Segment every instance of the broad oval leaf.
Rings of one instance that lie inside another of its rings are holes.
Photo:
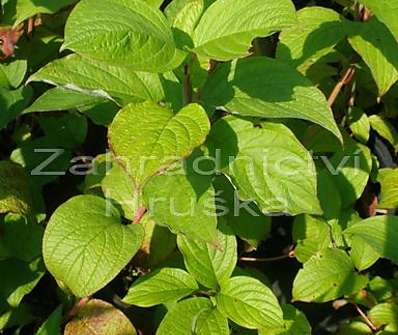
[[[141,278],[133,283],[123,301],[126,303],[142,307],[149,307],[160,304],[177,301],[189,295],[199,288],[194,278],[190,274],[183,270],[175,268],[163,268]]]
[[[117,114],[109,130],[108,136],[112,150],[119,161],[133,178],[137,187],[142,186],[147,179],[161,170],[165,169],[174,163],[190,155],[195,148],[204,142],[210,128],[210,122],[204,109],[197,104],[187,105],[176,114],[166,107],[162,107],[150,102],[145,103],[128,105]]]
[[[398,239],[398,216],[393,216],[384,215],[382,216],[376,216],[358,222],[347,228],[344,232],[347,236],[351,236],[359,238],[369,245],[383,257],[388,258],[397,263],[398,263],[398,246],[396,242]]]
[[[138,250],[143,238],[143,228],[138,225],[122,225],[119,212],[114,206],[102,198],[90,195],[81,195],[70,199],[59,207],[51,217],[45,232],[43,242],[43,253],[46,267],[55,278],[63,283],[77,296],[82,297],[87,296],[99,290],[112,280],[128,263]]]
[[[82,0],[71,13],[65,28],[65,40],[63,48],[72,50],[79,54],[104,62],[129,67],[139,71],[158,72],[165,72],[170,69],[170,62],[174,56],[176,50],[171,29],[162,12],[140,0],[103,0],[99,2],[95,0]]]
[[[397,153],[398,151],[398,131],[390,121],[378,115],[372,115],[369,117],[369,121],[372,129],[376,131],[379,135],[388,141],[394,148]]]
[[[217,0],[205,12],[194,33],[194,43],[195,47],[194,51],[199,54],[217,60],[224,61],[247,55],[252,40],[256,37],[269,35],[295,23],[295,11],[293,3],[289,0],[280,0],[276,1],[268,0]]]
[[[318,60],[333,50],[334,46],[338,43],[345,37],[345,33],[341,18],[339,14],[333,10],[322,7],[311,6],[302,9],[297,12],[298,23],[280,33],[280,41],[277,48],[277,59],[290,63],[295,67],[299,67],[301,71],[306,69]]]
[[[383,96],[398,79],[398,60],[396,56],[398,52],[398,44],[394,37],[389,31],[383,23],[379,22],[376,18],[374,18],[364,23],[356,23],[348,22],[346,26],[350,36],[349,41],[351,45],[362,58],[369,68],[377,85],[379,91],[378,96]]]
[[[367,285],[368,277],[357,274],[354,269],[354,265],[348,255],[343,250],[337,249],[326,249],[315,255],[308,261],[304,264],[304,268],[299,271],[293,283],[293,299],[297,301],[312,302],[325,302],[330,301],[345,295],[355,293]]]
[[[242,276],[233,277],[221,287],[220,293],[216,296],[217,304],[217,308],[225,315],[240,326],[251,329],[276,328],[283,326],[283,313],[277,299],[271,290],[258,280],[250,277]]]
[[[231,71],[227,70],[228,65],[221,66],[208,81],[203,91],[203,99],[206,103],[216,107],[223,106],[230,112],[234,114],[263,118],[289,118],[306,120],[317,124],[331,132],[342,142],[342,137],[326,99],[322,92],[313,86],[312,82],[290,66],[280,61],[265,57],[252,57],[237,61]]]
[[[184,257],[184,263],[189,272],[194,276],[197,281],[206,287],[215,289],[227,282],[235,268],[237,261],[237,244],[236,237],[223,227],[225,233],[219,230],[217,232],[217,236],[216,240],[210,243],[190,238],[185,236],[179,235],[177,239],[178,247]]]
[[[281,124],[263,123],[261,129],[255,128],[251,122],[233,117],[227,117],[220,120],[213,126],[209,137],[208,146],[214,157],[221,155],[225,173],[231,176],[233,182],[239,191],[239,196],[244,200],[254,200],[264,213],[282,212],[294,215],[302,213],[317,214],[322,213],[317,196],[317,184],[315,167],[311,155],[302,145],[288,128]]]
[[[135,335],[137,334],[135,329],[128,318],[119,310],[112,305],[104,301],[96,299],[92,299],[79,308],[75,317],[70,321],[68,323],[65,328],[64,335],[91,335],[95,334],[102,335]]]
[[[170,308],[157,330],[156,335],[185,335],[194,333],[195,329],[196,323],[200,315],[213,308],[211,301],[209,299],[200,297],[196,297],[194,298],[187,299],[177,303]]]
[[[49,63],[43,67],[29,78],[28,82],[35,81],[39,81],[100,97],[114,98],[122,104],[129,102],[134,102],[148,100],[158,102],[164,98],[164,94],[161,82],[158,74],[135,71],[129,68],[123,68],[114,64],[107,64],[99,63],[93,60],[73,54]]]

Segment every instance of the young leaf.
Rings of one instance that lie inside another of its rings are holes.
[[[199,288],[194,278],[188,273],[183,270],[175,268],[163,268],[141,278],[133,283],[123,300],[125,303],[143,307],[150,307],[155,305],[168,303],[177,301],[191,294]]]
[[[385,168],[383,169],[379,169],[377,179],[381,186],[381,190],[380,199],[378,206],[380,208],[398,208],[398,169]]]
[[[194,332],[196,327],[196,323],[201,314],[209,310],[212,310],[213,307],[211,302],[208,298],[196,297],[181,301],[171,307],[162,321],[158,329],[157,330],[156,335],[183,335],[190,334]]]
[[[124,105],[128,102],[134,102],[148,100],[157,102],[163,99],[164,94],[159,75],[151,73],[138,72],[131,69],[118,66],[118,64],[105,64],[73,54],[49,63],[29,78],[28,82],[35,81],[40,81],[89,94],[107,98],[111,97],[115,98]]]
[[[142,104],[130,104],[118,113],[109,129],[108,137],[113,151],[116,157],[132,177],[136,186],[142,186],[148,178],[191,154],[194,148],[203,143],[210,129],[210,124],[206,113],[202,107],[197,104],[191,104],[185,107],[175,114],[172,110],[162,107],[150,102],[146,102]]]
[[[225,117],[214,124],[210,133],[208,145],[213,156],[221,154],[223,166],[229,163],[229,167],[225,169],[225,173],[231,176],[242,200],[254,200],[263,213],[282,212],[294,215],[301,213],[309,213],[318,214],[322,213],[317,197],[316,172],[311,156],[288,128],[281,124],[263,123],[261,129],[255,128],[251,122],[233,117]]]
[[[138,225],[122,225],[120,221],[120,215],[117,209],[108,202],[101,198],[89,195],[81,195],[70,199],[59,207],[52,216],[46,229],[43,241],[43,253],[46,267],[55,278],[64,283],[77,297],[85,297],[99,290],[112,280],[127,264],[139,249],[143,236],[143,228]]]
[[[62,312],[63,310],[62,305],[57,308],[41,326],[35,335],[59,335],[61,334],[60,330],[62,321]]]
[[[295,67],[304,70],[308,68],[322,57],[326,55],[333,50],[334,46],[338,43],[345,37],[345,33],[341,18],[339,14],[333,10],[322,7],[311,6],[303,8],[297,12],[298,23],[291,27],[282,31],[277,49],[277,59],[290,63]]]
[[[398,0],[358,0],[370,9],[377,17],[381,21],[388,27],[398,41],[398,23],[397,19],[398,11]]]
[[[24,170],[20,165],[7,161],[0,161],[0,213],[6,213],[8,212],[17,213],[25,215],[32,211],[32,197],[29,190],[29,186],[28,177]]]
[[[195,334],[200,335],[229,335],[230,331],[228,325],[228,319],[219,312],[217,308],[212,308],[214,309],[209,309],[200,313],[196,321]]]
[[[293,299],[297,301],[312,302],[325,302],[330,301],[345,295],[355,293],[364,287],[368,281],[368,277],[357,274],[354,269],[354,266],[350,258],[343,250],[337,249],[327,249],[314,256],[304,264],[304,268],[299,271],[293,283]]]
[[[103,62],[128,67],[135,70],[153,72],[165,72],[172,69],[170,62],[174,57],[176,49],[171,29],[164,15],[157,9],[150,6],[141,0],[104,0],[100,2],[93,0],[82,0],[72,12],[65,27],[65,40],[63,48],[71,50],[81,55]],[[98,45],[103,46],[98,49]]]
[[[220,293],[216,296],[217,302],[217,308],[227,317],[239,325],[249,329],[278,328],[283,326],[283,314],[278,302],[272,291],[266,286],[256,279],[249,277],[240,276],[233,277],[221,287]]]
[[[383,257],[388,258],[397,263],[398,263],[398,246],[396,242],[398,238],[398,216],[375,216],[353,224],[343,232],[348,236],[358,237],[370,246]]]
[[[98,334],[115,335],[135,335],[137,334],[135,329],[128,318],[119,310],[114,307],[110,304],[104,301],[96,299],[92,299],[79,308],[77,315],[66,325],[64,335],[73,335],[77,334],[82,335]]]
[[[225,61],[247,55],[251,42],[255,37],[266,36],[290,26],[295,22],[295,11],[293,3],[289,0],[280,0],[276,2],[271,0],[220,0],[214,2],[205,12],[194,33],[194,38],[195,52],[206,57],[221,61]]]
[[[178,247],[184,257],[184,263],[189,272],[194,276],[197,281],[206,287],[215,289],[227,282],[235,268],[237,260],[237,243],[236,238],[226,227],[222,227],[222,229],[217,231],[217,238],[212,243],[208,243],[181,235],[178,236],[177,241]]]
[[[368,22],[362,23],[353,23],[351,22],[346,24],[349,35],[349,41],[351,45],[369,67],[379,90],[379,96],[383,96],[398,79],[398,62],[396,55],[398,52],[398,43],[383,23],[379,22],[376,18],[372,18]]]
[[[228,73],[225,68],[228,65],[221,66],[214,74],[214,79],[210,78],[204,89],[203,96],[205,103],[214,106],[223,106],[232,113],[244,116],[250,116],[262,118],[289,118],[306,120],[317,124],[332,132],[342,143],[342,138],[332,113],[322,92],[313,86],[312,82],[290,66],[280,61],[265,57],[252,57],[237,61],[227,78]]]

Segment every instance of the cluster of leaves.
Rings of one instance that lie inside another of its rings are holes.
[[[395,167],[398,148],[398,0],[296,1],[284,0],[1,0],[0,128],[0,334],[72,334],[242,335],[369,334],[390,335],[398,333],[398,217],[394,215],[398,205],[398,171]]]

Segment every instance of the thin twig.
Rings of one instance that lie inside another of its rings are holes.
[[[363,319],[373,332],[377,332],[379,330],[368,317],[361,309],[357,304],[354,304],[355,307],[357,311]]]
[[[295,258],[294,250],[293,250],[288,253],[280,256],[265,258],[246,257],[240,257],[239,259],[240,261],[249,262],[268,262],[277,261],[289,258]]]
[[[349,84],[353,78],[356,72],[354,67],[350,66],[336,85],[333,90],[328,99],[328,103],[330,107],[332,107],[343,87]]]
[[[191,79],[190,68],[189,64],[185,64],[184,67],[184,76],[183,89],[183,93],[184,105],[186,105],[192,102],[193,98],[193,93]]]

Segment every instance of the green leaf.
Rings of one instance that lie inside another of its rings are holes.
[[[147,100],[156,101],[162,100],[164,96],[163,90],[159,75],[151,73],[138,72],[131,69],[118,66],[118,64],[104,64],[76,55],[70,55],[63,58],[52,61],[43,67],[29,78],[28,82],[35,81],[40,81],[72,90],[104,98],[113,97],[123,105],[129,102],[134,102]]]
[[[205,12],[194,33],[194,38],[195,52],[203,56],[217,60],[224,61],[248,55],[248,50],[253,39],[260,36],[266,36],[290,26],[295,23],[295,10],[293,4],[290,0],[280,0],[276,2],[271,0],[220,0],[214,2]]]
[[[32,105],[23,111],[23,114],[26,114],[36,112],[41,112],[64,111],[75,109],[87,108],[95,104],[103,103],[107,101],[107,99],[100,97],[86,94],[71,90],[68,90],[61,87],[55,87],[47,91],[37,99],[36,99]]]
[[[32,96],[32,91],[31,87],[27,86],[28,87],[22,87],[18,89],[14,90],[9,90],[4,88],[0,88],[0,111],[1,109],[0,118],[0,130],[4,128],[7,124],[15,119],[27,106]]]
[[[133,283],[123,300],[125,303],[142,307],[148,307],[177,301],[185,297],[190,295],[199,288],[194,278],[190,274],[183,270],[175,268],[163,268],[141,278]]]
[[[322,214],[317,196],[316,172],[310,153],[306,150],[287,127],[281,124],[263,123],[261,128],[255,128],[251,122],[233,117],[226,117],[214,124],[211,131],[208,144],[210,151],[214,157],[221,156],[221,160],[225,173],[231,176],[233,183],[239,191],[239,195],[242,200],[254,200],[263,213],[282,212],[294,215],[301,213]]]
[[[27,262],[29,262],[35,259],[41,255],[41,244],[44,231],[43,227],[37,224],[27,223],[24,218],[18,215],[9,215],[4,218],[4,222],[0,222],[0,259],[15,258]]]
[[[278,302],[272,291],[266,286],[256,279],[249,277],[240,276],[233,277],[221,287],[220,293],[216,296],[217,302],[217,308],[226,316],[240,326],[251,329],[272,328],[277,328],[283,326],[283,314]]]
[[[375,216],[356,223],[349,227],[344,232],[347,236],[358,237],[370,246],[383,257],[388,258],[397,263],[398,263],[398,246],[396,242],[398,238],[398,216]]]
[[[398,0],[360,0],[359,2],[363,3],[366,6],[377,16],[379,20],[383,22],[390,30],[398,41],[398,23],[397,19],[398,11]]]
[[[9,24],[16,26],[27,19],[34,16],[38,14],[52,14],[57,12],[61,9],[70,5],[78,1],[79,0],[59,0],[55,1],[49,0],[8,0],[4,6],[3,10],[5,14],[2,19],[3,22]]]
[[[143,191],[143,198],[146,206],[157,224],[166,225],[175,233],[180,233],[202,241],[211,242],[216,238],[216,232],[217,222],[215,202],[215,192],[211,182],[211,177],[197,174],[191,171],[186,171],[173,174],[156,176],[149,180]]]
[[[350,44],[361,57],[370,69],[379,91],[379,96],[383,96],[398,79],[398,62],[396,55],[398,52],[398,43],[383,23],[379,22],[376,18],[372,18],[368,22],[362,23],[357,23],[347,22],[347,31],[350,35],[349,40]]]
[[[277,58],[294,66],[302,70],[308,69],[311,65],[315,63],[324,56],[333,51],[333,48],[345,37],[345,33],[341,18],[339,14],[333,10],[322,7],[311,6],[302,9],[297,12],[298,23],[280,33],[280,41],[277,48]]]
[[[0,64],[0,71],[3,72],[9,85],[12,87],[16,88],[20,86],[24,79],[27,71],[27,60],[25,60],[17,59],[9,63],[4,63]]]
[[[369,318],[373,321],[376,327],[380,327],[384,325],[387,325],[392,328],[396,331],[398,331],[398,305],[391,303],[382,303],[384,304],[379,304],[375,306],[370,310],[368,314]]]
[[[311,326],[306,317],[305,314],[297,309],[292,305],[283,305],[282,308],[284,316],[284,326],[280,328],[271,330],[267,329],[260,331],[258,335],[299,335],[297,334],[304,335],[311,335]]]
[[[61,334],[62,312],[63,310],[62,305],[57,308],[41,326],[35,335],[59,335]]]
[[[31,262],[27,263],[16,259],[11,259],[0,261],[0,271],[2,275],[0,279],[0,302],[6,302],[10,306],[14,308],[20,304],[24,296],[31,292],[41,279],[45,272],[45,268],[40,257]]]
[[[111,169],[107,172],[105,176],[101,182],[101,186],[104,194],[107,199],[111,199],[113,201],[121,207],[121,211],[123,216],[132,221],[139,206],[139,200],[133,186],[133,182],[129,176],[118,164],[114,163]]]
[[[394,148],[397,153],[398,151],[398,130],[386,119],[377,115],[373,115],[369,117],[370,124],[372,128],[373,129],[382,137],[386,139]]]
[[[54,277],[63,283],[77,296],[82,297],[90,295],[103,287],[113,279],[128,263],[138,250],[143,239],[143,228],[138,225],[130,225],[126,226],[121,224],[118,210],[101,198],[89,195],[81,195],[70,199],[59,207],[52,216],[46,229],[43,241],[43,254],[47,268]]]
[[[341,209],[343,204],[341,198],[339,191],[335,182],[332,177],[327,171],[323,170],[318,170],[318,176],[317,180],[318,186],[318,196],[323,212],[323,217],[328,220],[334,219],[340,216]]]
[[[350,243],[351,248],[350,255],[353,262],[355,266],[359,271],[363,271],[369,268],[377,262],[381,255],[368,244],[359,237],[355,236],[351,236]]]
[[[184,257],[184,262],[187,269],[195,278],[201,284],[209,288],[215,289],[227,282],[235,268],[237,261],[237,243],[236,238],[226,227],[222,227],[217,233],[217,237],[212,243],[208,243],[179,235],[177,239],[178,248]]]
[[[386,168],[382,168],[384,169],[379,169],[377,179],[381,186],[380,200],[378,204],[378,208],[398,208],[398,169]]]
[[[109,130],[108,135],[111,147],[116,157],[127,171],[133,178],[136,187],[142,186],[148,178],[178,161],[190,155],[195,148],[204,142],[210,128],[210,124],[205,110],[197,104],[191,104],[185,107],[175,114],[172,110],[162,107],[150,102],[146,102],[142,104],[131,104],[120,111],[115,118]]]
[[[194,298],[186,299],[172,306],[163,319],[158,329],[157,330],[156,335],[185,335],[193,333],[195,330],[197,321],[201,314],[207,311],[212,309],[212,304],[210,300],[206,298],[196,297]]]
[[[213,182],[216,192],[216,203],[219,210],[218,218],[219,222],[225,222],[233,230],[235,234],[255,248],[257,248],[261,241],[265,240],[270,232],[271,228],[271,219],[263,214],[253,202],[244,202],[239,200],[239,193],[234,188],[230,181],[223,175],[214,177]]]
[[[79,54],[105,63],[116,64],[140,71],[157,72],[165,72],[172,69],[171,64],[176,50],[171,29],[163,13],[140,0],[104,0],[99,3],[95,0],[82,0],[74,9],[68,19],[65,29],[65,40],[63,48],[71,50]],[[98,49],[98,45],[103,46]]]
[[[369,119],[362,109],[354,107],[351,112],[349,116],[349,126],[354,136],[360,141],[365,144],[368,142],[370,134],[370,123]]]
[[[354,266],[350,258],[343,250],[337,249],[327,249],[314,256],[304,264],[304,268],[299,271],[293,283],[293,299],[297,301],[312,302],[325,302],[330,301],[345,295],[355,293],[364,287],[368,281],[368,277],[357,274],[354,269]]]
[[[7,161],[0,161],[0,213],[5,213],[9,212],[23,214],[21,215],[26,215],[30,213],[32,208],[32,196],[29,190],[29,184],[28,177],[24,170],[20,165]]]
[[[290,118],[307,120],[323,127],[331,132],[342,142],[341,134],[334,120],[332,112],[322,92],[312,85],[311,81],[287,64],[267,57],[252,57],[237,61],[228,76],[226,65],[220,67],[209,80],[204,89],[203,100],[213,106],[224,106],[230,112],[238,115],[265,118]]]
[[[330,174],[340,192],[343,206],[346,208],[353,204],[362,194],[368,182],[370,173],[372,168],[372,160],[369,148],[349,138],[345,138],[344,143],[344,149],[341,149],[332,156],[330,161],[325,155],[322,161],[327,170]]]
[[[372,332],[368,325],[365,323],[357,321],[354,321],[348,324],[344,324],[340,329],[337,335],[372,335]]]
[[[137,333],[130,321],[122,312],[111,305],[111,304],[101,300],[96,299],[92,299],[79,308],[77,315],[66,325],[64,335],[87,334],[125,335],[136,335]]]
[[[296,217],[295,222],[294,220],[292,235],[297,244],[295,250],[295,256],[301,263],[305,263],[315,254],[328,248],[332,244],[330,227],[327,222],[323,218],[310,215],[301,215]]]
[[[229,335],[230,333],[228,323],[228,319],[219,312],[217,308],[213,308],[200,313],[196,321],[195,334],[200,335]]]

